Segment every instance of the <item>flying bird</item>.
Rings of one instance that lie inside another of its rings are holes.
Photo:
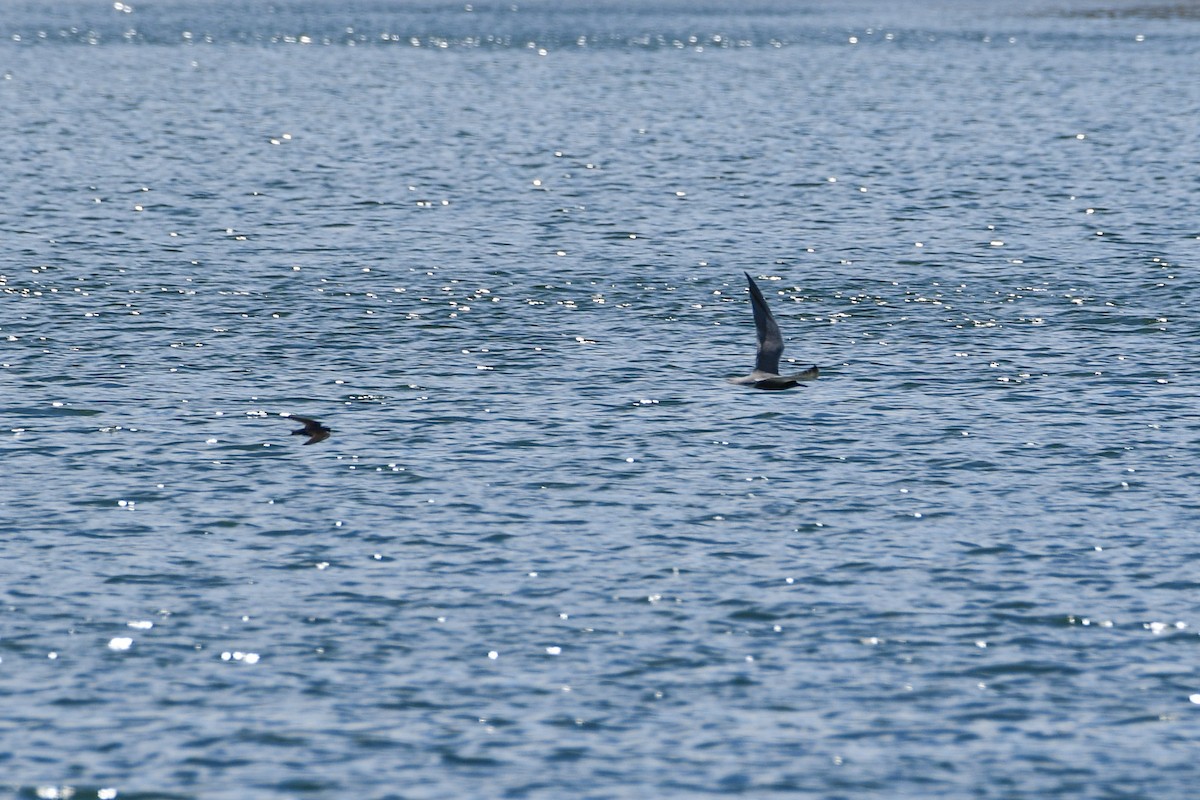
[[[816,380],[819,373],[818,366],[813,366],[801,372],[788,375],[779,375],[779,364],[784,345],[779,328],[757,284],[749,274],[745,273],[748,282],[757,334],[757,352],[755,370],[749,376],[730,378],[730,383],[745,385],[764,390],[784,390],[797,385],[801,382]]]
[[[314,419],[292,414],[286,414],[286,418],[293,419],[303,423],[303,428],[292,431],[291,435],[308,435],[310,438],[302,444],[309,445],[328,439],[333,430],[324,426],[318,421]]]

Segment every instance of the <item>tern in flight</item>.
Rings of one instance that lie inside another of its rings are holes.
[[[310,438],[302,444],[311,445],[329,438],[332,430],[314,419],[292,414],[285,414],[286,418],[293,419],[302,423],[304,427],[303,428],[292,431],[292,435],[308,435]]]
[[[783,349],[783,340],[778,326],[757,284],[749,274],[745,273],[748,280],[757,334],[757,357],[754,371],[747,376],[728,379],[731,383],[750,386],[764,390],[784,390],[797,385],[801,382],[816,380],[819,373],[818,366],[813,366],[801,372],[788,375],[779,375],[779,364]]]

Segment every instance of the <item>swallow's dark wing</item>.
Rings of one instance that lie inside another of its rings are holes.
[[[302,422],[303,428],[292,431],[292,435],[306,435],[310,437],[304,444],[313,444],[328,438],[332,430],[323,425],[317,420],[299,415],[289,414],[287,418]]]
[[[329,437],[331,432],[330,429],[322,428],[319,431],[313,432],[308,440],[303,443],[305,445],[309,445],[323,441]]]
[[[778,326],[758,286],[749,273],[745,273],[749,284],[758,342],[756,365],[756,370],[772,374],[779,374],[779,363],[783,350],[783,340]]]
[[[287,418],[301,422],[304,426],[301,432],[312,434],[323,427],[320,422],[314,419],[293,414],[289,414]]]

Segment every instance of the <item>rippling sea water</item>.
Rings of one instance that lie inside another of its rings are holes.
[[[1200,452],[1197,373],[1200,152],[1200,17],[1191,6],[1076,0],[1020,2],[690,3],[110,2],[8,0],[0,12],[0,387],[3,393],[0,499],[0,792],[9,797],[654,798],[724,795],[841,798],[1193,797],[1200,726]],[[785,393],[758,393],[723,381],[752,367],[754,331],[742,270],[759,277],[798,368],[820,363],[822,379]],[[335,432],[307,448],[281,413],[315,416]]]

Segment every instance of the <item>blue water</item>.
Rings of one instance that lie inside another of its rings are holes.
[[[0,9],[0,460],[0,796],[19,798],[765,798],[1192,798],[1200,733],[1200,409],[1197,404],[1200,264],[1200,15],[1191,7],[1104,0],[917,2],[467,3],[7,0]],[[724,382],[753,366],[754,329],[742,271],[756,275],[783,329],[792,370],[821,364],[822,379],[787,392],[758,392]],[[284,413],[315,416],[335,430],[329,440],[305,447]]]

